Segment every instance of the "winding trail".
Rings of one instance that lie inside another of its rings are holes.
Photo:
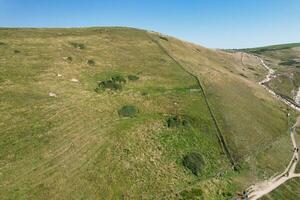
[[[265,181],[256,184],[249,187],[246,191],[249,200],[255,200],[260,198],[269,193],[290,179],[297,177],[300,177],[300,173],[295,173],[295,170],[297,165],[299,161],[298,146],[295,139],[295,135],[297,126],[300,124],[300,116],[299,116],[296,121],[296,122],[291,129],[291,137],[293,150],[293,154],[290,162],[284,171],[280,174]],[[258,83],[261,85],[270,93],[276,98],[281,101],[283,102],[290,107],[300,112],[300,107],[297,103],[299,102],[294,103],[277,94],[267,86],[266,87],[266,83],[276,77],[275,72],[275,71],[265,64],[265,63],[262,58],[257,57],[261,62],[264,67],[268,70],[268,74],[266,75],[265,79]]]

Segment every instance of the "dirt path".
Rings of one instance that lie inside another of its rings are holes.
[[[284,171],[280,174],[270,179],[256,184],[249,187],[246,191],[248,195],[248,199],[252,200],[256,200],[269,193],[290,179],[297,177],[300,177],[300,174],[295,173],[295,170],[297,165],[299,161],[298,146],[295,139],[296,128],[300,122],[300,117],[298,117],[296,122],[293,126],[291,130],[291,140],[292,142],[293,154],[290,162]],[[275,71],[265,64],[265,62],[260,58],[258,58],[261,62],[264,67],[268,70],[268,74],[266,75],[265,79],[258,83],[261,85],[269,92],[278,99],[286,104],[292,108],[300,112],[300,106],[292,103],[284,98],[282,96],[278,95],[267,86],[265,84],[271,80],[276,77],[275,72]]]
[[[295,97],[295,101],[299,106],[300,104],[300,87],[299,87]]]

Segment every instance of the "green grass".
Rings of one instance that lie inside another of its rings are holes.
[[[211,50],[180,41],[170,37],[153,34],[141,30],[116,27],[112,28],[58,29],[0,29],[0,41],[6,44],[0,46],[0,186],[1,199],[97,199],[105,197],[107,199],[179,199],[183,198],[228,199],[254,181],[270,175],[284,166],[286,160],[276,158],[286,157],[290,152],[285,148],[287,126],[286,107],[273,99],[257,85],[257,80],[265,74],[254,58],[245,58],[242,64],[238,56],[220,51]],[[234,172],[219,143],[217,130],[197,81],[191,72],[203,82],[208,100],[232,154],[242,167],[239,172]],[[201,154],[204,164],[198,177],[182,165],[183,157],[192,152]],[[122,85],[122,90],[117,91],[105,90],[98,93],[94,91],[101,81],[113,79]],[[171,116],[181,116],[188,120],[188,125],[171,128],[166,127],[166,119]],[[118,110],[125,105],[134,105],[139,111],[135,117],[119,117]],[[138,80],[128,81],[131,75],[138,76]],[[50,97],[48,92],[54,92],[58,97]],[[87,61],[92,59],[95,65],[88,65]],[[73,83],[71,79],[78,79],[79,83]],[[69,56],[73,60],[66,60]],[[276,157],[270,155],[275,152]]]
[[[219,172],[228,170],[229,166],[221,151],[215,135],[215,130],[202,96],[198,91],[192,93],[191,89],[197,89],[197,82],[193,77],[186,73],[155,44],[149,38],[146,32],[128,28],[95,28],[91,29],[1,29],[0,38],[7,45],[1,45],[0,50],[2,57],[0,64],[0,87],[1,121],[0,166],[1,170],[0,191],[2,199],[95,199],[105,197],[109,199],[127,198],[132,199],[155,199],[171,195],[188,187],[191,182],[207,182]],[[183,167],[181,162],[182,156],[191,150],[202,152],[207,163],[201,179],[197,178]],[[104,91],[98,94],[94,90],[100,81],[109,79],[115,75],[127,76],[138,73],[139,79],[135,81],[127,81],[123,86],[123,90],[118,92]],[[191,129],[168,130],[165,126],[166,116],[181,113],[195,120],[191,122]],[[135,105],[140,112],[133,118],[119,118],[118,111],[123,105]],[[92,57],[96,64],[92,67],[87,67],[86,62]],[[48,92],[57,93],[57,98],[49,97]],[[78,45],[69,45],[75,42],[85,46],[79,49]],[[65,57],[72,57],[72,62],[66,62]],[[72,78],[79,79],[79,83],[71,82]],[[13,49],[18,49],[21,53],[15,54]],[[181,144],[180,138],[184,139]]]

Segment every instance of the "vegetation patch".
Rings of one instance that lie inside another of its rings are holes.
[[[128,80],[133,81],[135,81],[139,79],[139,77],[135,75],[128,75]]]
[[[95,61],[90,59],[90,60],[87,61],[87,64],[93,66],[95,65]]]
[[[111,90],[117,91],[118,90],[122,90],[123,86],[121,85],[126,83],[126,79],[121,75],[115,75],[113,76],[112,76],[110,80],[105,80],[100,82],[95,90],[96,92],[100,92],[106,90],[106,89]]]
[[[249,78],[247,76],[242,73],[239,73],[239,75],[245,78]]]
[[[112,90],[122,90],[122,85],[113,81],[114,80],[107,80],[105,81],[101,81],[98,85],[98,87],[94,90],[97,92],[103,91],[107,89]]]
[[[295,65],[300,64],[300,62],[299,62],[295,60],[285,60],[281,62],[280,61],[279,65],[291,66]]]
[[[22,52],[18,50],[14,50],[15,55],[16,54],[20,53]]]
[[[0,42],[0,46],[5,45],[7,44],[3,42]]]
[[[163,40],[168,41],[168,38],[163,36],[159,36],[159,38]]]
[[[117,83],[121,83],[119,84],[124,83],[126,83],[126,79],[121,75],[114,75],[114,77],[113,75],[111,79],[113,79],[111,80]]]
[[[202,156],[198,153],[193,152],[184,156],[182,162],[183,166],[190,170],[194,175],[198,176],[200,173],[204,164],[204,162]]]
[[[137,112],[138,114],[138,110],[135,106],[129,105],[125,105],[127,106],[124,106],[119,110],[118,111],[119,116],[122,117],[132,117],[136,116]]]
[[[177,116],[172,116],[166,119],[168,120],[166,120],[167,126],[168,128],[172,128],[177,127],[175,128],[184,127],[188,127],[189,125],[189,121],[184,117],[176,115]]]
[[[203,199],[203,193],[201,189],[195,188],[190,189],[192,190],[185,190],[181,192],[180,193],[180,197],[181,197],[180,199],[186,200]]]
[[[84,49],[85,47],[85,45],[81,43],[71,42],[70,44],[75,48],[80,49]]]

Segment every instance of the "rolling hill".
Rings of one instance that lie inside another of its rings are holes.
[[[230,199],[253,183],[270,177],[284,169],[290,158],[290,144],[289,129],[296,119],[289,107],[274,98],[257,83],[264,78],[266,72],[258,58],[244,51],[262,56],[272,66],[284,62],[278,69],[283,71],[287,65],[293,65],[282,77],[290,73],[295,74],[297,58],[290,58],[298,54],[298,47],[292,47],[291,57],[282,57],[281,52],[291,49],[272,47],[270,51],[253,50],[230,51],[210,49],[158,33],[130,28],[114,27],[96,28],[48,29],[0,29],[0,189],[1,199]],[[270,83],[270,87],[293,99],[287,87],[294,91],[299,85],[296,74],[293,84],[281,85],[285,78]]]

